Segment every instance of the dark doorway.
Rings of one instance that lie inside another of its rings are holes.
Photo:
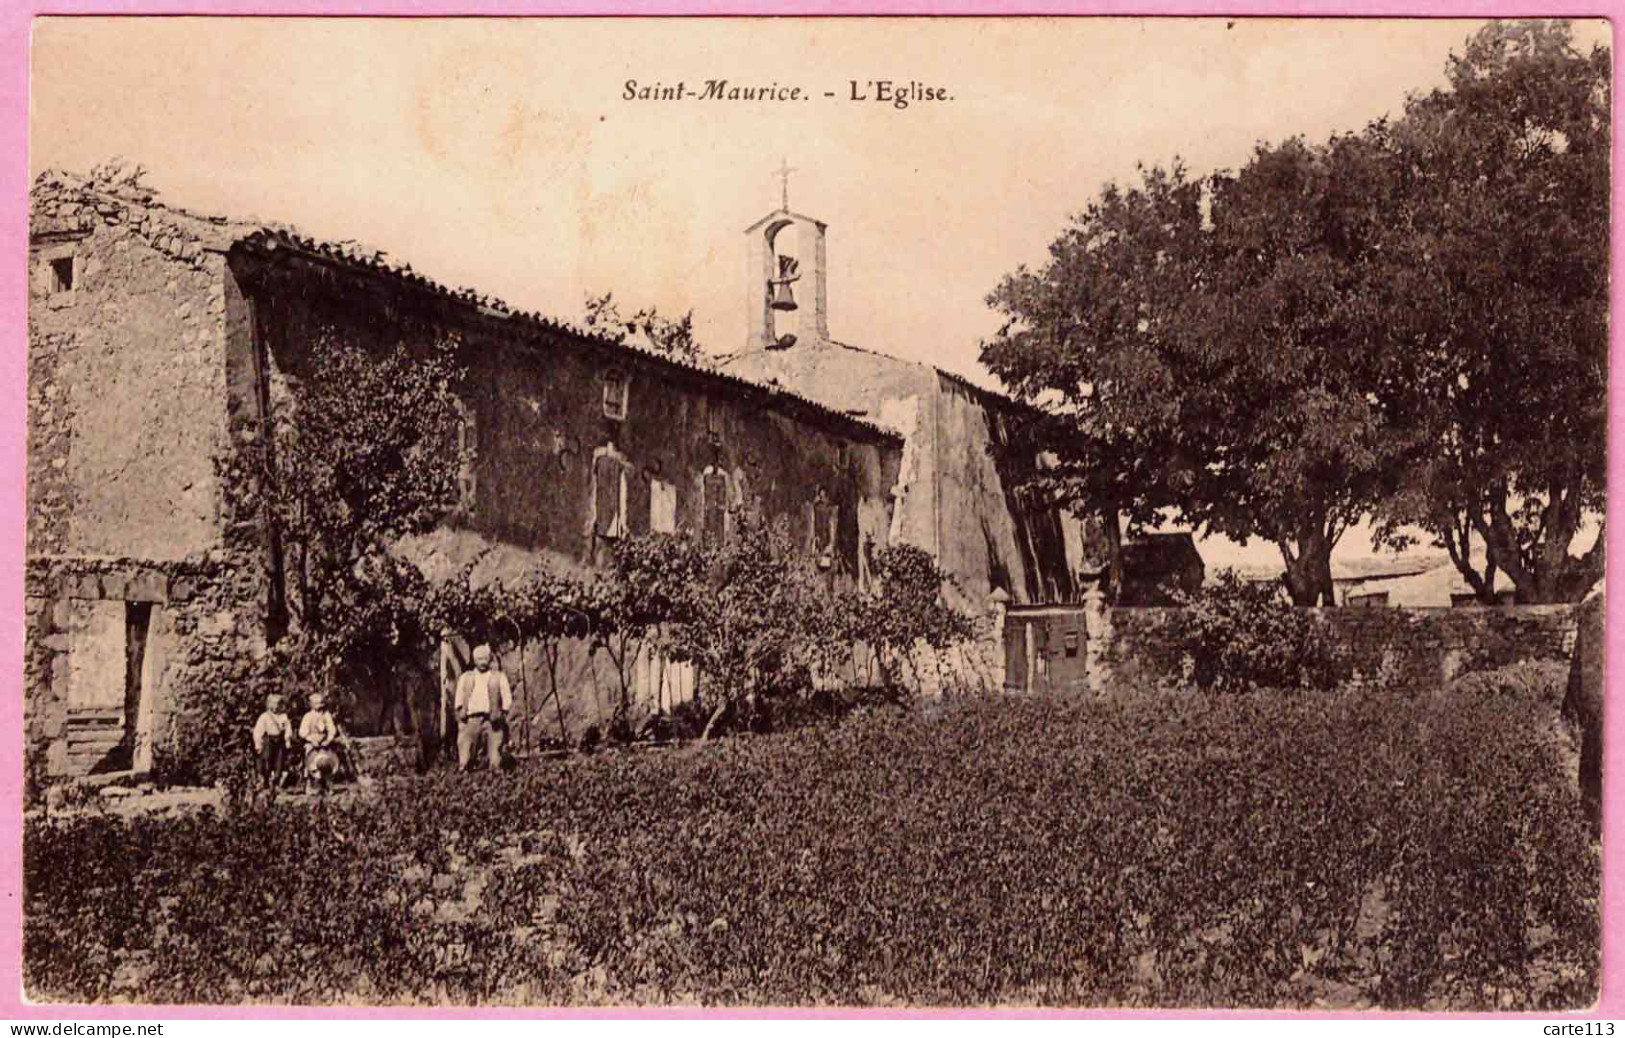
[[[153,604],[145,602],[127,602],[126,607],[126,658],[121,739],[100,770],[120,771],[133,769],[138,720],[141,711],[143,676]]]

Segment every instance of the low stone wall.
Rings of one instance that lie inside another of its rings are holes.
[[[25,584],[24,714],[26,761],[35,780],[44,781],[110,770],[144,770],[151,766],[153,749],[166,738],[175,708],[187,688],[216,689],[224,696],[264,652],[263,623],[252,611],[257,589],[252,572],[226,566],[223,558],[164,562],[100,556],[37,556],[27,561]]]
[[[1387,688],[1421,688],[1446,683],[1465,673],[1492,669],[1524,660],[1569,660],[1575,640],[1575,618],[1571,605],[1432,608],[1340,608],[1311,610],[1352,662],[1356,680],[1381,681]],[[1101,622],[1090,625],[1089,639],[1102,639],[1098,657],[1105,684],[1122,686],[1180,677],[1183,661],[1178,635],[1185,611],[1178,609],[1115,608],[1102,611]]]

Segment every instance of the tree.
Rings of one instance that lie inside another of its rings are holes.
[[[272,386],[269,442],[245,448],[242,462],[259,470],[258,488],[272,535],[276,601],[284,601],[294,624],[272,612],[272,649],[228,682],[190,682],[179,694],[170,737],[157,747],[155,768],[176,782],[238,774],[243,735],[267,692],[311,691],[353,681],[385,688],[390,708],[409,711],[427,756],[438,689],[421,661],[441,629],[422,621],[430,589],[420,570],[388,552],[398,538],[430,529],[458,499],[457,475],[463,459],[456,446],[455,427],[460,413],[453,389],[462,376],[450,340],[415,351],[404,346],[369,351],[327,328],[314,335],[306,366]],[[254,496],[244,491],[241,502],[252,508]],[[239,462],[220,458],[222,469]]]
[[[569,738],[558,681],[562,648],[565,640],[585,638],[591,630],[592,617],[588,610],[588,598],[585,585],[575,577],[542,570],[528,577],[514,592],[517,598],[515,613],[520,617],[524,635],[536,640],[547,668],[549,681],[548,698],[552,700],[561,743],[567,743]]]
[[[1176,376],[1159,349],[1161,331],[1169,328],[1191,277],[1178,263],[1189,251],[1172,245],[1201,233],[1201,189],[1177,163],[1171,170],[1143,170],[1141,185],[1127,190],[1110,184],[1050,246],[1050,260],[1040,271],[1019,267],[986,300],[1006,321],[996,336],[982,343],[981,361],[1016,396],[1038,406],[1022,432],[1051,459],[1023,484],[1023,490],[1057,506],[1100,516],[1111,541],[1120,539],[1119,516],[1135,531],[1157,524],[1163,509],[1177,506],[1182,475],[1191,472],[1193,458],[1175,393],[1168,392]]]
[[[618,682],[618,700],[613,710],[611,728],[629,725],[633,695],[632,682],[635,663],[646,646],[664,650],[670,648],[670,629],[688,621],[694,615],[703,586],[706,562],[699,544],[686,535],[652,535],[623,538],[615,545],[611,568],[595,574],[584,584],[586,609],[594,651],[602,649],[614,668]]]
[[[690,362],[701,362],[702,354],[693,336],[693,309],[676,318],[669,318],[661,314],[657,307],[644,307],[628,318],[623,316],[610,291],[601,296],[589,295],[586,302],[584,323],[587,327],[620,343],[639,339],[642,345],[659,353]]]
[[[1407,421],[1434,446],[1416,466],[1412,488],[1383,504],[1381,533],[1392,542],[1404,541],[1406,524],[1417,524],[1440,543],[1481,598],[1493,602],[1496,571],[1509,575],[1522,602],[1574,601],[1602,575],[1605,548],[1603,531],[1583,558],[1568,552],[1588,514],[1600,514],[1605,500],[1610,136],[1610,54],[1604,46],[1580,54],[1566,22],[1491,23],[1470,39],[1462,55],[1450,58],[1447,87],[1412,99],[1394,131],[1394,160],[1403,180],[1381,244],[1393,279],[1392,327],[1408,346],[1398,403]]]
[[[1216,581],[1193,594],[1176,594],[1185,609],[1179,625],[1169,633],[1171,642],[1189,664],[1189,678],[1197,687],[1217,692],[1304,689],[1330,690],[1349,678],[1352,670],[1322,623],[1313,616],[1293,607],[1276,584],[1246,581],[1230,569],[1221,570]]]
[[[809,691],[829,640],[821,625],[830,595],[813,560],[795,549],[785,523],[772,523],[752,507],[741,510],[728,537],[717,543],[695,545],[698,574],[685,565],[679,580],[689,588],[682,620],[668,625],[665,646],[676,659],[693,662],[704,676],[711,712],[701,736],[706,739],[727,710],[749,711],[764,697]]]
[[[1126,515],[1132,529],[1168,514],[1241,540],[1260,535],[1279,545],[1293,602],[1333,604],[1329,553],[1351,524],[1375,512],[1380,540],[1402,545],[1413,523],[1437,538],[1481,596],[1491,600],[1497,568],[1510,575],[1523,601],[1572,600],[1601,574],[1604,539],[1581,559],[1567,552],[1585,520],[1603,507],[1606,439],[1609,56],[1603,47],[1582,56],[1563,23],[1530,22],[1487,26],[1449,65],[1449,88],[1412,99],[1399,123],[1380,121],[1313,147],[1297,139],[1259,147],[1242,171],[1191,182],[1180,167],[1147,170],[1136,189],[1107,188],[1055,243],[1043,271],[1017,270],[988,298],[1007,323],[983,348],[983,362],[1019,395],[1045,406],[1051,422],[1044,441],[1062,463],[1036,483],[1076,509]],[[1486,545],[1481,568],[1474,567],[1473,536]]]
[[[397,566],[377,563],[401,537],[431,530],[459,500],[458,473],[466,458],[456,444],[462,408],[454,392],[463,375],[450,339],[415,351],[405,345],[370,351],[328,330],[315,336],[307,364],[273,403],[274,452],[264,455],[264,483],[271,522],[288,560],[289,607],[298,628],[311,635],[331,634],[355,620],[368,596],[377,590],[369,576],[385,575],[392,587],[404,579]]]
[[[937,667],[939,684],[943,682],[942,653],[977,637],[973,619],[945,603],[943,589],[956,586],[955,577],[941,568],[932,554],[914,545],[898,544],[879,549],[874,555],[875,586],[847,593],[844,613],[846,637],[853,643],[866,644],[879,664],[884,684],[892,684],[904,663],[913,671],[916,685],[922,684],[914,658],[921,644],[929,650]]]
[[[1329,559],[1337,540],[1384,491],[1404,450],[1372,390],[1385,364],[1385,336],[1371,294],[1374,275],[1357,260],[1377,221],[1383,184],[1379,127],[1314,148],[1297,139],[1260,148],[1242,171],[1193,182],[1181,167],[1143,169],[1140,186],[1126,190],[1110,184],[1051,247],[1051,260],[1041,272],[1017,270],[988,299],[1007,323],[982,349],[982,361],[1018,395],[1045,408],[1052,421],[1044,444],[1060,462],[1038,480],[1074,508],[1101,513],[1110,525],[1121,512],[1134,532],[1168,516],[1242,540],[1263,535],[1279,547],[1286,565],[1286,586],[1297,605],[1334,604]]]

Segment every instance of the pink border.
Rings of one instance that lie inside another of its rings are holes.
[[[28,41],[31,18],[38,14],[389,15],[418,17],[456,15],[952,15],[1154,15],[1506,17],[1613,17],[1609,0],[1181,0],[1167,4],[1135,0],[743,0],[553,0],[336,0],[10,0],[0,6],[0,252],[0,428],[13,430],[0,438],[0,481],[21,489],[25,480],[26,350],[25,301]],[[253,1007],[90,1007],[26,1005],[20,999],[22,716],[21,704],[24,495],[18,492],[0,503],[0,604],[0,668],[0,747],[0,758],[10,761],[0,773],[0,841],[8,867],[0,871],[0,1017],[15,1019],[227,1019],[574,1018],[672,1020],[703,1015],[695,1010],[413,1010]],[[1311,1019],[1437,1019],[1421,1014],[1040,1011],[705,1010],[707,1018],[1046,1019]],[[1595,1017],[1625,1016],[1625,913],[1620,910],[1625,870],[1604,869],[1603,994]],[[1620,515],[1625,466],[1618,452],[1625,426],[1625,393],[1616,377],[1610,387],[1610,512]],[[1625,768],[1614,766],[1605,776],[1605,860],[1614,861],[1625,819]],[[1618,273],[1625,248],[1618,231],[1625,213],[1625,197],[1617,188],[1623,154],[1616,86],[1612,268]],[[1615,645],[1625,644],[1625,611],[1609,609],[1607,671],[1610,688],[1619,674]],[[1612,303],[1616,318],[1611,348],[1616,362],[1624,354],[1617,315],[1625,313],[1625,283],[1615,274]],[[1625,713],[1611,708],[1606,719],[1606,743],[1616,750],[1625,740]],[[1625,548],[1625,524],[1612,526],[1607,552],[1617,560]],[[1625,579],[1617,563],[1608,577],[1608,599],[1617,602]],[[1462,1014],[1455,1019],[1517,1019],[1506,1015]],[[1620,61],[1616,39],[1615,82]]]

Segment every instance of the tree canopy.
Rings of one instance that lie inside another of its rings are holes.
[[[1569,550],[1587,514],[1601,512],[1605,497],[1610,146],[1609,53],[1599,46],[1582,55],[1564,23],[1530,22],[1488,26],[1449,64],[1447,88],[1413,98],[1393,136],[1393,158],[1403,182],[1381,243],[1395,290],[1388,317],[1404,352],[1397,407],[1431,446],[1411,474],[1407,490],[1384,501],[1379,511],[1388,538],[1403,538],[1403,523],[1419,525],[1447,549],[1466,579],[1483,597],[1491,597],[1497,569],[1509,575],[1523,601],[1576,600],[1602,573],[1605,536],[1581,558]]]
[[[1450,87],[1411,99],[1403,116],[1312,144],[1298,138],[1259,146],[1243,169],[1192,179],[1180,163],[1142,169],[1138,185],[1108,185],[1052,244],[1048,264],[1008,275],[987,300],[1006,323],[982,348],[982,361],[1018,395],[1042,406],[1048,417],[1039,439],[1058,461],[1035,482],[1057,502],[1143,528],[1168,517],[1240,540],[1264,536],[1280,548],[1294,602],[1333,604],[1329,553],[1350,526],[1373,514],[1391,544],[1419,525],[1471,570],[1464,532],[1476,532],[1528,601],[1572,597],[1594,565],[1566,553],[1586,509],[1601,508],[1605,447],[1608,119],[1606,51],[1580,56],[1562,23],[1494,24],[1483,29],[1449,65]]]
[[[459,473],[469,456],[467,445],[457,444],[462,408],[455,391],[464,376],[454,342],[446,339],[416,350],[403,344],[373,351],[330,332],[323,332],[313,340],[307,365],[273,399],[275,455],[267,459],[268,512],[287,556],[292,586],[288,601],[299,629],[311,633],[334,631],[352,622],[362,588],[371,588],[377,561],[400,538],[432,529],[460,500]]]
[[[694,336],[692,309],[676,317],[667,317],[654,306],[644,307],[629,317],[624,316],[611,291],[599,296],[590,294],[586,300],[584,322],[587,327],[620,343],[634,342],[648,349],[685,361],[700,362],[704,356]]]

